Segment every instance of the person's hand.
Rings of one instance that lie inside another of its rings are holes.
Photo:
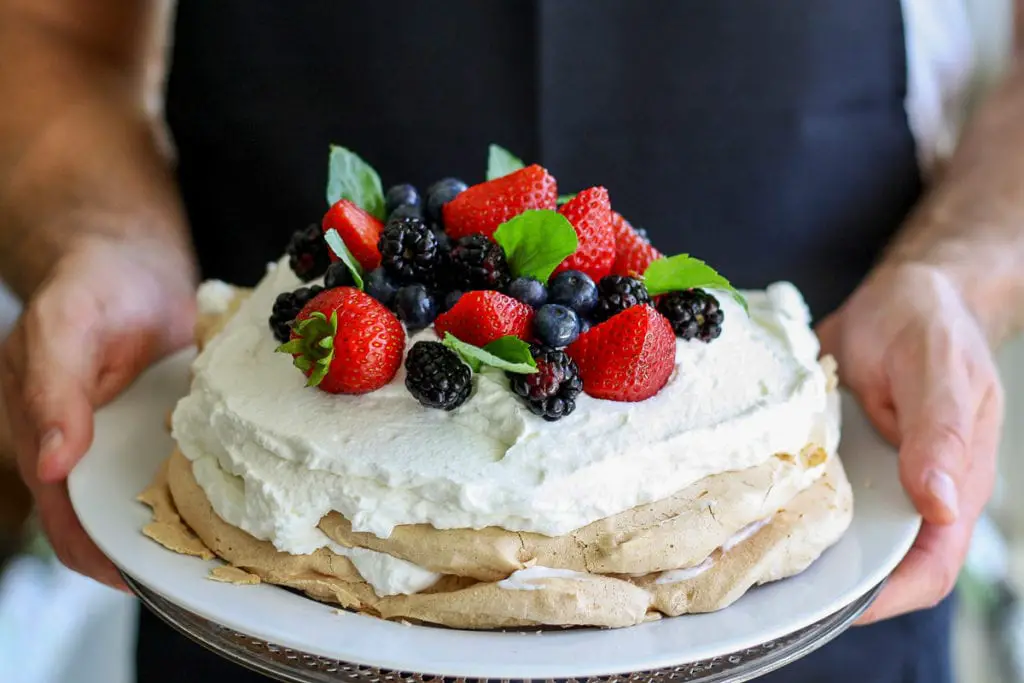
[[[85,534],[70,504],[65,479],[93,441],[93,412],[121,392],[149,364],[190,341],[194,314],[191,265],[163,245],[96,240],[81,245],[56,263],[50,275],[29,302],[15,328],[0,348],[0,381],[4,410],[20,471],[34,497],[43,527],[58,557],[66,566],[116,588],[125,588],[116,569]]]
[[[974,525],[991,494],[996,471],[996,458],[1003,413],[1003,394],[993,357],[983,332],[954,285],[941,271],[918,264],[882,265],[840,308],[817,328],[824,352],[836,356],[842,381],[856,395],[879,432],[899,447],[899,470],[902,484],[925,521],[914,545],[859,623],[867,623],[935,605],[952,591],[967,552]]]

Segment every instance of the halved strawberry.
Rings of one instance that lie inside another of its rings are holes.
[[[521,169],[508,175],[470,187],[443,206],[443,217],[446,233],[454,240],[477,232],[490,237],[502,223],[530,209],[555,209],[557,201],[557,188],[555,179],[542,167],[536,164]]]
[[[310,378],[309,384],[329,393],[361,394],[376,390],[392,380],[401,364],[405,345],[405,331],[395,315],[373,298],[353,287],[340,287],[324,291],[309,301],[298,314],[289,342],[279,347],[278,351],[292,354],[294,365]]]
[[[651,245],[647,239],[640,235],[622,215],[613,210],[611,214],[611,220],[615,241],[615,259],[611,273],[616,275],[631,276],[642,276],[648,266],[655,260],[662,257],[661,253]]]
[[[533,309],[513,298],[495,291],[472,291],[464,294],[449,311],[438,316],[434,324],[436,334],[443,339],[447,331],[462,341],[481,347],[501,337],[511,335],[526,340],[532,330]]]
[[[585,393],[596,398],[628,402],[642,401],[653,396],[664,387],[672,373],[675,363],[676,339],[669,321],[649,305],[638,305],[625,310],[581,335],[566,351],[579,366]]]
[[[345,245],[364,269],[368,271],[375,269],[380,265],[381,259],[378,244],[384,226],[380,221],[349,200],[343,199],[333,204],[323,218],[322,226],[325,233],[331,229],[337,230]],[[331,250],[330,255],[332,262],[340,259]]]
[[[609,274],[615,259],[615,238],[612,226],[611,207],[607,189],[600,187],[592,187],[581,192],[574,198],[562,206],[559,210],[575,228],[578,239],[578,249],[556,268],[555,273],[570,270],[583,271],[595,281]]]

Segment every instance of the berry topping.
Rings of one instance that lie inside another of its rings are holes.
[[[619,213],[612,211],[612,225],[615,238],[615,260],[611,272],[616,275],[635,276],[642,275],[651,262],[662,257],[661,253],[650,244],[645,231],[634,229],[626,219]]]
[[[467,185],[461,180],[454,178],[445,178],[428,187],[426,203],[426,214],[431,221],[437,224],[443,224],[443,206],[450,202],[467,189]]]
[[[336,202],[324,216],[322,224],[323,233],[335,229],[353,256],[366,271],[373,270],[380,265],[380,254],[378,244],[384,225],[374,217],[349,200],[342,199]],[[331,253],[331,261],[338,260],[337,256]]]
[[[455,306],[462,296],[463,292],[459,290],[454,290],[446,294],[443,303],[443,312],[446,312]]]
[[[659,300],[657,309],[669,322],[676,335],[685,340],[698,339],[703,342],[708,343],[721,335],[724,313],[720,308],[719,301],[712,295],[700,289],[669,292]]]
[[[513,280],[506,289],[507,294],[533,308],[538,308],[546,303],[548,295],[546,286],[536,279],[528,277],[520,277]]]
[[[421,218],[392,218],[386,225],[380,239],[378,247],[381,255],[381,266],[390,274],[402,282],[423,282],[429,279],[438,265],[441,257],[441,250],[435,235]]]
[[[593,327],[568,348],[567,352],[578,365],[586,393],[596,398],[630,402],[641,401],[653,396],[665,385],[672,373],[675,363],[676,342],[671,326],[667,320],[649,305],[632,307]]]
[[[547,304],[537,309],[534,319],[533,329],[535,338],[544,346],[552,348],[564,348],[576,340],[580,333],[580,319],[577,313],[568,307],[557,304]]]
[[[592,279],[582,272],[569,270],[555,275],[549,283],[549,302],[563,305],[573,309],[582,316],[588,315],[596,306],[598,299],[598,292],[597,287]]]
[[[399,184],[388,189],[385,195],[385,211],[389,218],[393,217],[395,210],[401,207],[411,207],[420,210],[421,204],[421,199],[418,191],[412,184]]]
[[[575,408],[575,401],[584,386],[576,363],[563,351],[544,348],[536,345],[531,345],[531,352],[537,365],[537,374],[519,374],[506,372],[512,391],[522,398],[531,411],[549,421],[555,421],[572,413]]]
[[[364,278],[364,286],[365,292],[373,298],[389,308],[393,305],[399,285],[381,266],[369,272]]]
[[[651,304],[651,299],[643,282],[633,277],[613,275],[609,275],[601,279],[598,285],[598,302],[593,312],[594,321],[601,322],[628,308],[641,304]]]
[[[306,304],[298,315],[289,342],[278,348],[279,352],[293,354],[294,364],[309,378],[308,386],[316,386],[329,393],[361,394],[376,390],[390,382],[401,364],[405,343],[405,333],[399,320],[379,302],[355,288],[342,287],[321,292]]]
[[[449,259],[449,276],[451,284],[462,291],[479,290],[504,290],[510,279],[509,268],[504,252],[501,247],[482,235],[477,234],[461,237],[452,247]]]
[[[324,274],[331,262],[328,246],[323,238],[323,232],[315,223],[293,233],[286,248],[290,268],[300,280],[307,282]]]
[[[468,188],[443,207],[444,226],[449,235],[454,239],[477,233],[490,237],[502,223],[530,209],[556,209],[557,191],[555,179],[540,165],[532,165],[509,174]]]
[[[416,205],[400,205],[393,210],[388,216],[388,220],[400,218],[423,218],[423,211],[422,206]]]
[[[283,292],[276,297],[269,320],[270,326],[276,339],[283,343],[289,341],[291,334],[291,325],[302,309],[309,301],[322,291],[323,287],[314,285],[307,287],[302,287],[292,292]]]
[[[424,406],[452,411],[466,401],[472,389],[470,368],[460,359],[456,353],[439,342],[425,341],[418,341],[410,350],[405,362],[406,374],[405,384],[411,394]]]
[[[421,284],[412,284],[401,287],[397,292],[394,302],[394,309],[397,316],[411,330],[417,330],[429,326],[434,320],[438,312],[438,306],[436,300],[425,286]]]
[[[462,295],[458,301],[449,311],[438,316],[435,322],[435,331],[439,337],[444,338],[446,332],[462,341],[475,346],[482,347],[495,340],[508,335],[515,336],[525,340],[529,337],[534,313],[530,307],[508,296],[495,291],[471,291]]]
[[[578,239],[578,247],[575,253],[566,258],[557,268],[555,272],[562,272],[568,270],[580,270],[596,281],[610,272],[615,259],[615,238],[612,226],[610,201],[607,190],[602,187],[594,187],[583,191],[560,208],[559,212],[567,218],[576,231]]]
[[[344,263],[339,261],[331,264],[324,277],[324,288],[329,289],[345,286],[356,286],[350,268]]]

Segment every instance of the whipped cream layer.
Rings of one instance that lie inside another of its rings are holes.
[[[354,529],[387,537],[395,525],[425,523],[441,528],[500,528],[559,536],[612,514],[668,496],[711,474],[755,466],[777,452],[797,453],[812,440],[834,451],[839,436],[835,406],[828,406],[825,375],[816,361],[818,347],[801,294],[787,282],[748,294],[750,317],[726,294],[718,296],[725,314],[722,336],[711,344],[677,340],[676,369],[660,394],[641,403],[621,403],[579,396],[575,413],[553,424],[534,416],[511,392],[503,372],[487,369],[475,376],[472,398],[452,413],[423,407],[405,390],[403,369],[387,387],[362,396],[332,395],[308,387],[288,355],[278,354],[267,320],[276,295],[302,285],[282,260],[267,275],[220,334],[208,344],[195,362],[192,388],[173,413],[173,431],[182,452],[194,462],[207,456],[242,482],[241,496],[229,501],[221,491],[198,477],[215,510],[235,525],[289,553],[307,553],[327,544],[316,523],[332,509],[350,519]],[[437,339],[428,328],[407,341]],[[204,289],[221,300],[218,286]],[[215,309],[222,300],[199,303]]]

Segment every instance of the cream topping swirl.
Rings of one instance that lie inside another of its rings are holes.
[[[574,414],[551,424],[531,414],[510,391],[504,373],[491,369],[474,376],[473,396],[457,410],[449,412],[423,408],[404,387],[404,369],[383,389],[361,396],[331,395],[308,387],[288,356],[278,353],[267,320],[276,295],[302,285],[283,261],[274,266],[230,322],[196,359],[191,390],[173,412],[173,431],[183,453],[194,461],[207,455],[243,482],[242,498],[230,503],[203,485],[217,513],[232,505],[231,517],[252,534],[290,553],[307,553],[325,544],[316,523],[332,509],[350,519],[354,529],[387,537],[395,525],[427,523],[439,528],[479,528],[490,526],[557,536],[621,511],[669,496],[706,475],[754,466],[779,452],[795,453],[824,432],[827,409],[826,378],[816,359],[818,347],[801,294],[789,283],[776,283],[763,292],[748,292],[749,316],[727,295],[718,296],[725,314],[722,336],[712,344],[677,340],[676,367],[666,387],[656,396],[640,403],[621,403],[580,396]],[[435,339],[428,328],[407,341]]]

